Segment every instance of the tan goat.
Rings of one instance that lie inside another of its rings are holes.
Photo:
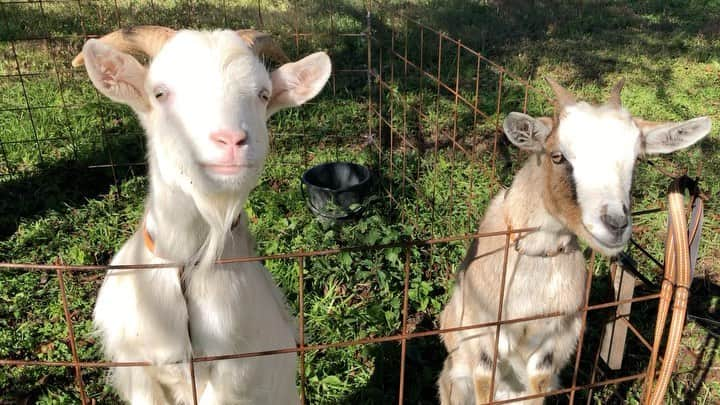
[[[702,117],[679,123],[654,123],[634,118],[620,103],[622,80],[614,87],[607,104],[595,105],[577,101],[570,93],[552,80],[547,79],[556,96],[556,112],[553,118],[535,118],[515,112],[508,115],[503,124],[506,135],[513,144],[533,153],[515,177],[510,189],[502,191],[491,201],[478,232],[528,228],[540,228],[518,239],[513,237],[508,255],[504,291],[501,291],[506,236],[482,238],[473,242],[457,278],[452,297],[439,318],[442,329],[497,321],[501,294],[503,294],[502,320],[507,320],[561,312],[562,316],[502,325],[499,331],[496,377],[491,384],[496,331],[495,326],[452,332],[442,335],[448,354],[438,382],[442,405],[474,404],[547,392],[557,387],[557,372],[567,363],[575,349],[581,326],[581,314],[586,280],[585,261],[578,245],[578,237],[598,252],[610,256],[619,253],[631,236],[630,191],[636,158],[641,154],[669,153],[692,145],[710,132],[710,118]],[[541,398],[526,401],[526,403],[543,403]]]

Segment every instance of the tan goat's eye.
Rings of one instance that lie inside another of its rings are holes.
[[[266,90],[264,89],[260,91],[258,95],[260,99],[264,102],[268,102],[269,100],[269,92]]]
[[[552,152],[551,155],[551,159],[554,164],[560,164],[564,162],[566,160],[565,159],[564,155],[560,152]]]
[[[169,93],[168,90],[165,86],[161,85],[160,86],[156,86],[153,90],[154,95],[157,100],[160,101],[166,100]]]

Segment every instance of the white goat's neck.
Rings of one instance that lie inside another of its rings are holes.
[[[200,214],[191,198],[180,190],[166,185],[159,178],[155,177],[150,180],[151,189],[147,202],[145,224],[155,243],[155,255],[165,259],[182,263],[189,262],[193,255],[197,254],[206,239],[209,232],[209,227]]]
[[[575,246],[577,242],[576,236],[560,219],[553,216],[545,205],[544,193],[548,192],[547,185],[547,175],[544,161],[548,157],[537,154],[530,157],[521,170],[517,173],[510,189],[506,192],[503,207],[506,224],[514,229],[527,228],[539,228],[538,230],[523,237],[523,250],[529,254],[536,255],[557,251],[561,247]]]
[[[159,174],[150,158],[149,176],[150,180],[150,191],[146,204],[145,225],[155,244],[155,255],[166,260],[185,264],[188,267],[209,268],[214,260],[220,258],[227,238],[229,237],[233,221],[240,215],[246,196],[230,195],[208,195],[195,192],[189,194],[179,187],[166,183]]]

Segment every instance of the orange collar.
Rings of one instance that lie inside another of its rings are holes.
[[[153,238],[147,229],[146,223],[144,220],[142,226],[143,237],[144,243],[146,247],[151,253],[156,254],[155,250],[156,246]],[[238,216],[233,222],[231,226],[231,230],[234,230],[239,223],[242,216],[242,212]]]
[[[155,245],[154,241],[152,237],[147,229],[145,221],[143,221],[143,237],[144,243],[146,247],[151,253],[155,254]]]

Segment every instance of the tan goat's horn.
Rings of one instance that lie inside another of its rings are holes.
[[[284,52],[273,40],[271,35],[267,33],[261,32],[251,29],[236,30],[236,32],[253,50],[258,56],[264,56],[279,63],[285,63],[289,61],[289,59]]]
[[[616,108],[620,108],[622,104],[620,94],[623,88],[625,82],[625,78],[621,78],[615,85],[612,89],[608,100],[607,104]]]
[[[175,34],[175,30],[166,27],[158,26],[136,26],[115,31],[99,38],[100,41],[111,46],[119,51],[129,53],[134,55],[143,54],[151,58],[155,56],[169,39]],[[83,65],[84,57],[81,51],[72,61],[72,66],[77,67]]]
[[[564,106],[571,105],[576,103],[575,97],[567,90],[550,77],[545,77],[545,79],[550,86],[556,96],[556,100],[559,106]]]

